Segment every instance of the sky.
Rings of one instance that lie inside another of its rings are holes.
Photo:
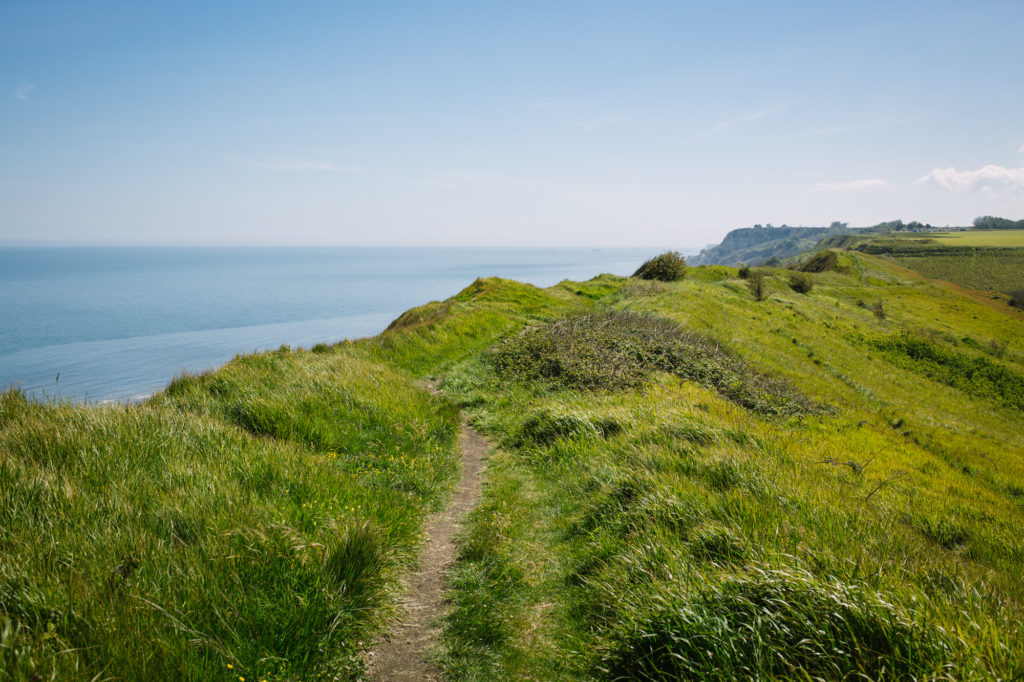
[[[731,229],[755,224],[826,225],[837,219],[859,227],[893,219],[963,226],[981,214],[1024,219],[1024,1],[713,2],[231,2],[68,2],[0,0],[0,245],[458,245],[698,247],[719,241]]]

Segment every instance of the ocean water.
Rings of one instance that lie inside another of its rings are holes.
[[[237,354],[279,347],[283,343],[297,348],[377,334],[406,309],[455,294],[479,276],[501,276],[546,287],[563,279],[584,280],[604,272],[627,276],[657,249],[365,248],[8,248],[0,249],[0,389],[13,385],[40,399],[58,397],[93,402],[138,400],[160,389],[181,372],[198,372],[219,366]]]

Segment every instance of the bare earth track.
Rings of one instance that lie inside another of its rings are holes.
[[[426,541],[420,556],[419,569],[409,575],[406,581],[406,593],[401,605],[401,615],[385,638],[380,641],[368,657],[368,673],[371,680],[441,680],[440,669],[428,658],[441,630],[437,624],[446,611],[444,598],[445,576],[455,557],[454,538],[460,528],[460,518],[476,504],[480,494],[481,476],[485,465],[484,456],[491,445],[464,420],[460,432],[458,446],[461,454],[462,472],[458,486],[447,508],[428,517],[424,526]]]

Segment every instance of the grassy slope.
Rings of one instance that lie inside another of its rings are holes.
[[[1020,247],[1024,247],[1024,230],[970,230],[969,231],[942,233],[928,233],[928,237],[950,245],[965,246]]]
[[[1020,372],[1023,356],[1020,314],[916,277],[868,256],[855,256],[853,275],[821,274],[810,296],[795,295],[774,278],[771,300],[755,304],[729,268],[707,268],[676,285],[641,284],[608,277],[543,290],[497,279],[479,280],[455,298],[412,310],[379,337],[311,352],[277,352],[238,359],[214,374],[179,381],[144,406],[101,408],[30,404],[14,393],[0,399],[0,678],[83,678],[300,679],[358,673],[358,651],[385,611],[396,573],[407,563],[424,513],[440,504],[454,476],[454,409],[415,386],[415,378],[445,371],[445,389],[506,447],[492,458],[485,498],[463,540],[444,665],[455,678],[581,678],[639,674],[636,663],[664,666],[663,653],[714,651],[715,659],[692,668],[730,676],[772,649],[803,651],[826,678],[882,660],[916,671],[957,664],[957,675],[1020,672],[1021,539],[1021,414],[992,400],[934,381],[918,366],[898,367],[870,342],[901,330],[925,328],[934,344]],[[702,386],[658,374],[641,390],[596,394],[496,381],[485,350],[527,324],[598,309],[623,309],[665,315],[726,342],[762,371],[786,376],[802,391],[839,407],[834,414],[789,421],[757,417]],[[547,419],[563,437],[536,439]],[[765,604],[790,608],[765,619]],[[869,308],[884,299],[884,321]],[[735,627],[715,629],[727,615]]]
[[[969,393],[929,378],[926,367],[893,362],[871,342],[911,330],[939,348],[1020,374],[1024,358],[1022,315],[942,284],[925,282],[870,256],[854,255],[851,274],[820,274],[810,296],[799,296],[774,279],[771,300],[756,304],[728,269],[712,268],[674,285],[625,284],[598,300],[597,306],[663,315],[725,342],[763,371],[786,377],[799,389],[836,407],[831,415],[785,420],[759,418],[702,386],[657,374],[644,390],[597,394],[566,390],[553,384],[500,382],[486,358],[471,358],[448,373],[444,386],[505,449],[491,458],[486,494],[465,536],[454,580],[456,608],[448,626],[446,667],[455,679],[567,679],[644,676],[730,678],[749,675],[838,677],[858,671],[872,678],[905,674],[976,678],[1021,675],[1024,640],[1017,622],[1024,597],[1024,543],[1018,531],[1024,514],[1024,415],[974,386]],[[884,320],[870,309],[882,299]]]
[[[932,233],[917,235],[903,233],[859,239],[859,247],[882,256],[930,278],[946,280],[965,287],[1007,293],[1024,287],[1024,231],[1010,230],[998,231],[970,231],[951,233]]]
[[[582,303],[568,291],[556,296],[490,279],[475,283],[456,299],[411,311],[380,337],[308,351],[282,350],[237,358],[217,372],[177,380],[143,406],[105,407],[29,403],[17,391],[0,395],[0,605],[0,679],[343,679],[360,675],[359,655],[386,613],[399,573],[409,564],[424,514],[442,505],[458,472],[454,445],[459,415],[450,402],[430,396],[415,380],[439,366],[477,352],[533,315],[578,309]],[[438,312],[448,323],[439,330],[428,322]]]

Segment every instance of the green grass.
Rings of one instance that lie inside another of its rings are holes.
[[[639,382],[596,389],[520,368],[510,382],[500,360],[487,352],[452,364],[442,386],[503,448],[491,456],[484,499],[471,516],[452,577],[453,603],[442,662],[452,679],[719,679],[754,678],[987,679],[1024,674],[1024,636],[1018,622],[1024,596],[1024,543],[1016,531],[1024,517],[1024,417],[1012,403],[1012,382],[1024,366],[1024,317],[1002,304],[916,279],[872,256],[843,254],[844,270],[816,274],[816,287],[806,295],[789,290],[786,271],[766,270],[767,298],[757,303],[739,279],[710,277],[653,286],[626,282],[596,300],[599,309],[656,315],[728,344],[759,374],[780,379],[835,411],[790,416],[765,414],[733,402],[711,384],[656,369]],[[623,349],[583,335],[572,335],[586,372]],[[901,339],[903,333],[926,339],[933,354],[922,360],[876,340]],[[979,369],[985,380],[953,381],[960,365]],[[536,358],[561,358],[563,350],[549,348]],[[871,309],[884,300],[885,318]]]
[[[941,243],[960,246],[1020,247],[1024,247],[1024,230],[972,230],[968,231],[944,233],[929,233],[927,237],[937,240]]]
[[[1007,293],[1024,287],[1024,231],[1007,230],[952,233],[931,233],[919,236],[889,236],[858,239],[856,249],[879,255],[930,278],[946,280],[967,288]]]
[[[566,283],[550,292],[498,279],[479,280],[450,301],[413,310],[376,338],[301,351],[287,349],[237,358],[217,372],[181,377],[144,405],[103,407],[31,402],[15,390],[0,397],[0,615],[0,679],[357,679],[362,671],[361,655],[390,613],[400,574],[412,564],[424,516],[444,503],[457,476],[457,408],[420,387],[417,379],[468,357],[529,320],[589,307],[592,294],[610,286],[606,278],[579,285]]]
[[[101,407],[31,403],[15,391],[0,397],[0,679],[355,679],[361,675],[360,655],[391,611],[398,578],[413,562],[423,517],[443,504],[457,473],[454,446],[459,406],[501,446],[488,460],[487,486],[460,539],[440,661],[451,679],[842,679],[1008,679],[1024,675],[1023,578],[1024,414],[1018,404],[1024,365],[1024,314],[989,296],[920,278],[873,255],[843,251],[804,294],[791,290],[788,271],[764,269],[759,302],[731,267],[691,268],[685,281],[671,283],[606,276],[542,289],[495,278],[478,280],[453,298],[411,310],[373,340],[241,357],[214,373],[182,377],[143,406]],[[792,401],[800,409],[766,409],[749,395]],[[431,396],[416,382],[438,375],[447,399]]]
[[[0,679],[333,679],[358,676],[361,665],[358,655],[386,613],[398,574],[409,564],[424,514],[442,503],[457,472],[453,446],[458,420],[453,408],[423,391],[407,376],[337,348],[316,353],[283,351],[239,358],[216,373],[180,379],[144,406],[100,407],[30,403],[15,391],[0,397],[0,628]]]

